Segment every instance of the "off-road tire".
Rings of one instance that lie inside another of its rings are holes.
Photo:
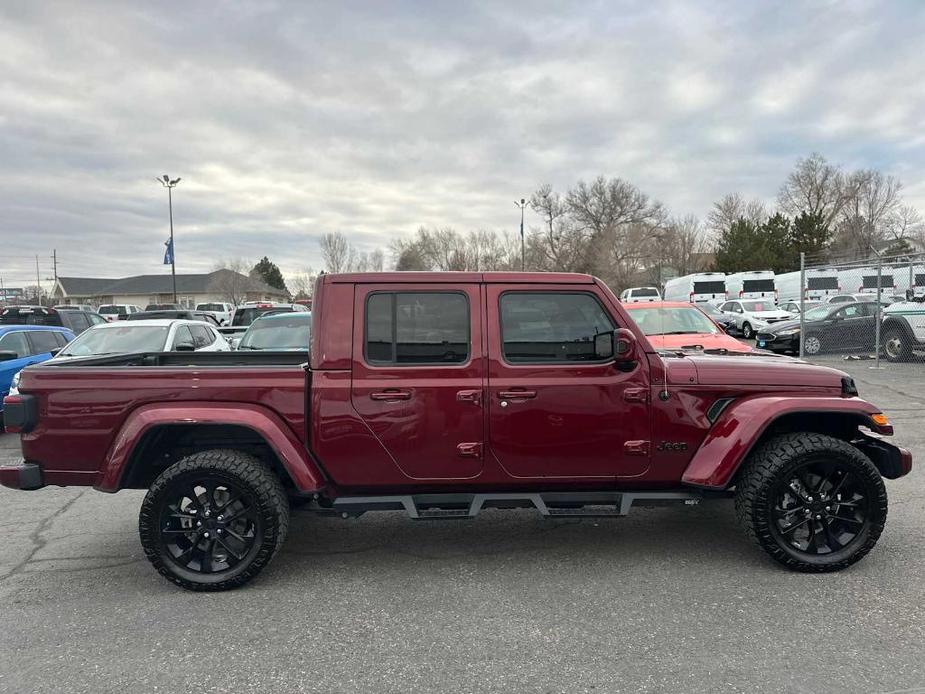
[[[883,346],[884,353],[888,361],[893,362],[902,362],[909,361],[913,355],[913,350],[906,332],[894,325],[887,328],[884,332],[881,342]]]
[[[255,577],[271,560],[280,548],[288,531],[290,509],[287,496],[278,477],[259,459],[237,450],[216,449],[196,453],[184,458],[168,468],[154,481],[143,501],[139,517],[139,530],[142,546],[148,559],[159,573],[172,582],[186,589],[198,591],[224,591],[242,586]],[[250,495],[255,506],[255,535],[251,548],[242,561],[229,569],[211,574],[200,574],[185,569],[172,561],[166,548],[160,525],[161,512],[173,493],[184,486],[206,477],[223,480]]]
[[[750,455],[736,483],[735,504],[737,518],[748,536],[756,542],[776,561],[792,570],[813,573],[839,571],[859,561],[873,548],[882,532],[887,516],[887,494],[881,475],[870,459],[855,447],[845,441],[817,433],[789,433],[772,438]],[[839,550],[828,554],[814,555],[796,550],[780,539],[781,532],[774,532],[772,514],[774,491],[780,481],[809,460],[822,457],[835,459],[857,477],[869,496],[868,521],[856,537]]]
[[[749,321],[743,322],[742,331],[742,335],[744,339],[751,339],[755,333]]]

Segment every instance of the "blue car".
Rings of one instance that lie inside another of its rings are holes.
[[[48,360],[76,336],[72,331],[62,327],[37,325],[0,325],[0,415],[2,415],[2,398],[8,394],[14,376],[24,367]]]

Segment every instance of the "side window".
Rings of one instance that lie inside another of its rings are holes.
[[[48,331],[29,331],[28,338],[32,346],[32,354],[45,354],[59,349],[60,348],[54,332]]]
[[[177,328],[174,340],[173,349],[182,344],[190,344],[195,345],[192,335],[188,326],[182,325]]]
[[[11,332],[3,335],[0,339],[0,351],[16,353],[19,359],[30,355],[30,347],[23,332]]]
[[[71,311],[62,314],[62,322],[64,326],[70,328],[75,334],[85,330],[90,326],[89,321],[83,311]]]
[[[88,313],[86,317],[87,317],[91,325],[92,326],[104,323],[107,321],[102,317],[96,314],[92,313]]]
[[[468,299],[464,294],[444,292],[371,293],[366,302],[365,355],[368,362],[374,365],[452,364],[466,362],[469,356],[470,326]]]
[[[598,361],[594,351],[594,335],[614,330],[616,326],[593,295],[582,293],[554,293],[508,292],[500,297],[500,314],[502,349],[505,360],[512,363],[551,363],[581,361]]]
[[[69,341],[67,336],[63,333],[59,332],[55,332],[56,339],[58,343],[59,347],[63,347],[67,345]]]
[[[732,312],[734,309],[734,302],[727,302],[721,306],[720,310],[724,312]]]
[[[190,330],[193,336],[194,346],[198,349],[206,347],[214,342],[214,338],[211,331],[205,326],[200,326],[190,326]]]

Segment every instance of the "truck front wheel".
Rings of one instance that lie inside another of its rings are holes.
[[[882,532],[887,514],[887,495],[881,476],[871,460],[848,442],[816,433],[793,433],[775,437],[750,456],[737,483],[735,502],[737,516],[747,533],[774,559],[790,569],[806,572],[824,572],[840,570],[860,560],[873,548]]]
[[[190,590],[219,591],[238,587],[248,582],[266,566],[281,546],[288,528],[289,512],[287,497],[279,480],[268,467],[254,457],[236,450],[210,450],[188,456],[164,471],[153,483],[142,504],[139,520],[141,542],[146,555],[157,571],[174,583]]]

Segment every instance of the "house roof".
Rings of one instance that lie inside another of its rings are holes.
[[[142,275],[123,278],[104,278],[58,277],[58,281],[66,296],[139,295],[166,294],[173,291],[172,279],[170,275]],[[191,294],[217,291],[231,281],[231,276],[236,276],[239,290],[243,292],[256,292],[283,296],[287,292],[272,287],[261,281],[227,269],[222,269],[209,273],[176,275],[177,292]]]

